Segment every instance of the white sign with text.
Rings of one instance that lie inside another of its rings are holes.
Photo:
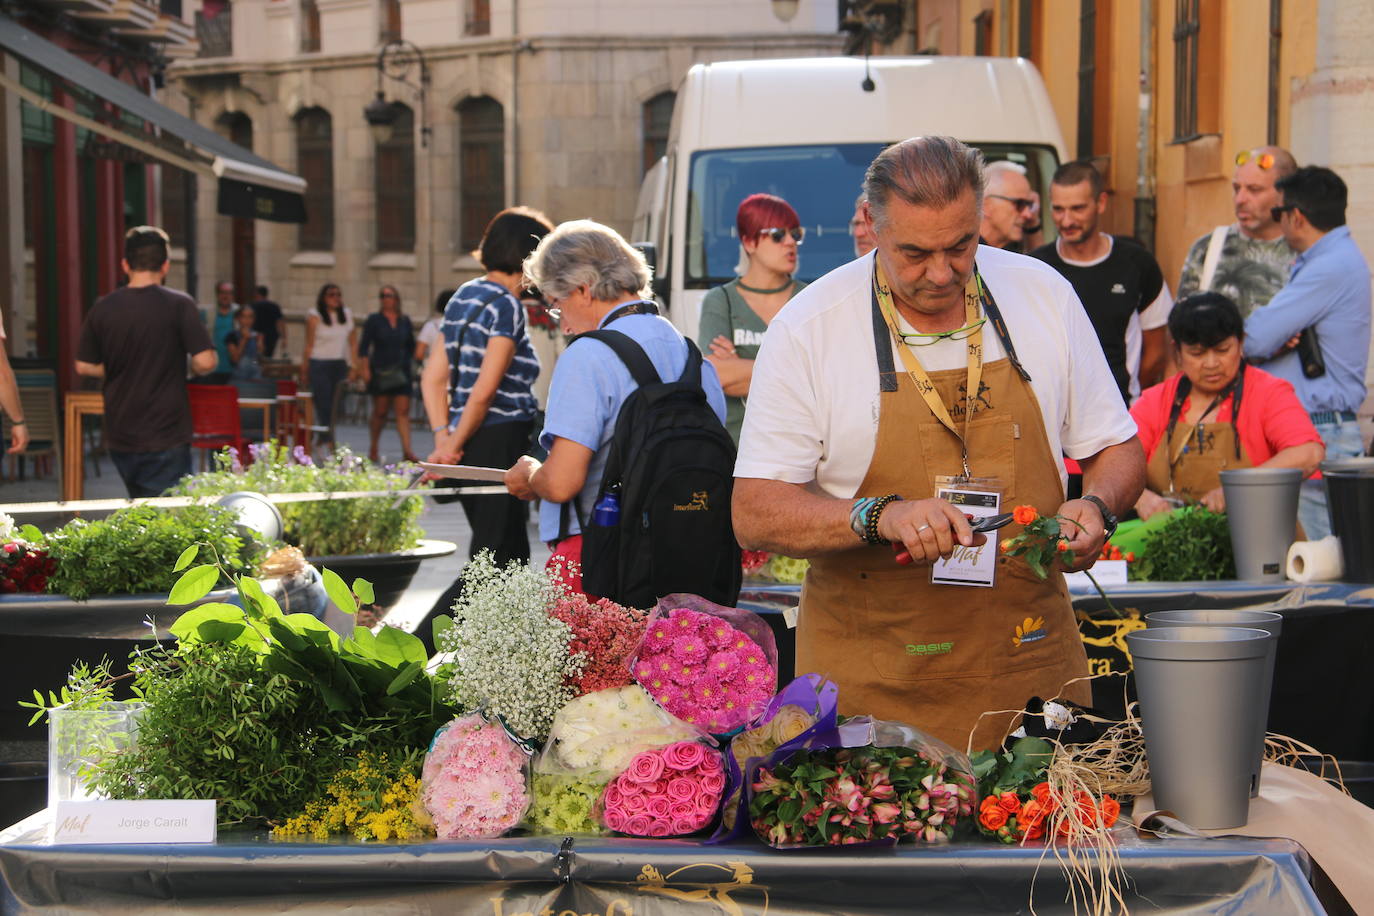
[[[53,810],[52,844],[214,843],[216,837],[215,800],[85,800],[57,802]]]

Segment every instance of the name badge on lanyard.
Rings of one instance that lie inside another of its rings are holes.
[[[931,572],[931,584],[982,587],[993,587],[995,580],[997,553],[995,536],[989,534],[986,542],[981,546],[966,547],[956,544],[952,555],[933,564]],[[1000,481],[994,478],[969,478],[937,476],[935,480],[935,496],[950,502],[966,515],[976,518],[1000,514],[1002,488]]]

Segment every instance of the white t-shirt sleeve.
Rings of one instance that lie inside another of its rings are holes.
[[[786,323],[774,320],[755,361],[735,471],[735,477],[767,479],[805,485],[814,479],[825,448],[818,413],[820,406],[808,355]]]
[[[1159,293],[1155,300],[1140,313],[1140,325],[1142,329],[1147,331],[1165,327],[1174,304],[1174,300],[1166,280],[1162,285]]]
[[[428,346],[433,344],[440,337],[440,321],[437,319],[429,319],[423,326],[416,340]]]
[[[1091,322],[1083,308],[1069,302],[1064,308],[1069,363],[1066,389],[1067,405],[1060,437],[1063,454],[1074,459],[1089,458],[1108,447],[1122,443],[1136,435],[1137,428],[1123,401]]]

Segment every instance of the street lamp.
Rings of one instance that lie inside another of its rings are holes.
[[[391,79],[411,88],[417,93],[421,128],[421,147],[427,147],[431,132],[427,119],[425,102],[430,76],[426,61],[420,49],[411,42],[403,39],[388,41],[379,51],[376,63],[378,76],[376,97],[364,108],[363,114],[377,143],[383,143],[390,139],[395,122],[399,114],[395,102],[387,102],[384,91],[384,79]],[[418,84],[410,79],[411,69],[418,69]]]

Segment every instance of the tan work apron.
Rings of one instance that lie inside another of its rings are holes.
[[[907,722],[963,751],[980,714],[990,710],[1020,710],[1031,696],[1064,697],[1086,706],[1091,696],[1087,680],[1064,689],[1065,682],[1088,674],[1086,657],[1061,571],[1041,581],[1022,560],[999,557],[994,588],[932,585],[929,565],[898,566],[891,546],[864,546],[812,560],[803,589],[797,639],[797,673],[818,672],[839,684],[839,711]],[[1044,514],[1054,514],[1065,499],[1057,460],[1050,452],[1035,394],[1011,360],[1005,358],[985,365],[967,435],[971,475],[998,478],[1003,486],[1002,512],[1028,503]],[[881,386],[879,426],[874,455],[857,497],[898,493],[909,500],[933,497],[935,476],[961,473],[960,443],[933,415],[906,372],[892,372],[891,335],[879,315],[874,323]],[[955,420],[962,424],[967,373],[962,369],[928,373]],[[972,742],[973,749],[997,747],[1014,724],[1015,713],[983,717]],[[997,550],[998,537],[994,532],[982,550]]]
[[[1147,466],[1147,486],[1152,491],[1166,497],[1172,496],[1194,502],[1221,484],[1220,471],[1228,469],[1248,468],[1253,466],[1243,444],[1238,441],[1235,430],[1230,422],[1207,422],[1199,426],[1177,423],[1169,440],[1158,444]],[[1175,455],[1179,456],[1173,463],[1171,475],[1170,458]]]

